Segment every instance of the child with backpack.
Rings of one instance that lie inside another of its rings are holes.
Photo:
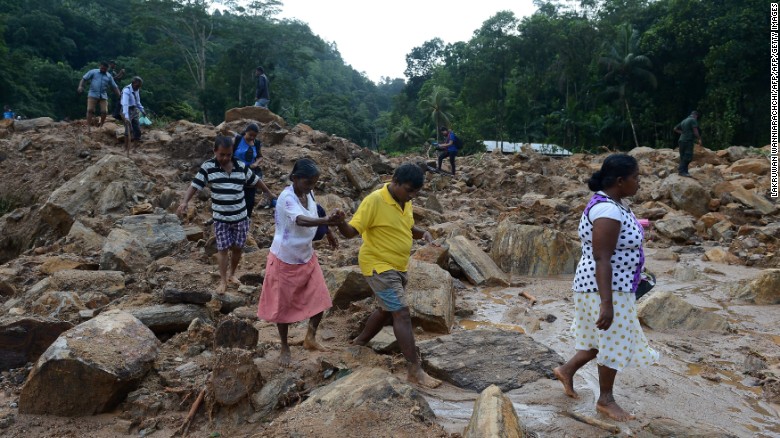
[[[454,132],[450,131],[448,127],[443,126],[438,129],[447,141],[438,145],[437,149],[441,151],[438,157],[438,163],[437,170],[441,172],[442,163],[445,157],[449,157],[449,161],[451,166],[452,175],[454,176],[456,171],[455,161],[458,151],[462,146],[462,141],[456,136]]]

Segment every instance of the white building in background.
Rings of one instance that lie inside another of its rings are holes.
[[[487,152],[502,151],[505,153],[516,153],[521,151],[523,147],[529,147],[534,151],[544,155],[560,157],[572,155],[572,152],[564,148],[554,144],[536,143],[521,143],[501,142],[490,140],[483,140]]]

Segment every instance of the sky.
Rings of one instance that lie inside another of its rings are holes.
[[[406,56],[412,49],[438,36],[446,43],[468,41],[476,30],[498,11],[507,10],[512,11],[518,19],[530,15],[535,11],[532,0],[484,0],[473,2],[430,0],[283,0],[282,12],[276,18],[294,18],[308,24],[314,34],[328,42],[335,42],[344,61],[357,71],[362,72],[372,81],[379,82],[382,77],[404,78],[403,72],[406,68]]]

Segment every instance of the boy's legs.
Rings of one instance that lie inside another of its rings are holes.
[[[215,238],[218,251],[217,255],[218,259],[220,274],[220,285],[217,290],[220,295],[226,291],[228,281],[235,284],[240,285],[240,282],[236,276],[236,270],[240,261],[243,247],[245,243],[248,231],[248,220],[246,219],[235,223],[227,223],[216,221],[214,223]],[[230,253],[230,269],[228,272],[228,249]]]
[[[456,171],[455,164],[455,158],[457,154],[457,152],[449,152],[449,159],[451,167],[452,173],[454,176]]]
[[[441,170],[443,160],[448,154],[448,152],[444,151],[439,153],[438,158],[437,170]]]

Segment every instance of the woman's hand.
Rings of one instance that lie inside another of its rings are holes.
[[[611,301],[606,302],[601,302],[599,316],[596,322],[596,327],[600,330],[608,330],[611,325],[613,321],[613,305]]]

